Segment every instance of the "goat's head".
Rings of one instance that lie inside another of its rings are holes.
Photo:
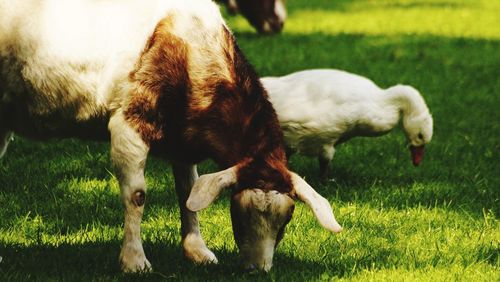
[[[252,25],[257,29],[259,33],[271,34],[280,32],[283,28],[286,16],[285,0],[236,0],[237,8],[243,16],[245,16]]]
[[[286,170],[284,176],[291,181],[292,189],[288,192],[280,192],[280,186],[273,189],[258,187],[248,187],[237,180],[241,167],[235,166],[219,172],[201,176],[194,185],[190,196],[187,202],[187,207],[194,212],[209,206],[225,188],[232,188],[231,213],[234,236],[242,257],[245,268],[250,269],[258,268],[266,271],[270,270],[275,249],[283,235],[285,227],[291,219],[294,209],[294,198],[298,198],[310,207],[319,223],[325,228],[333,232],[340,232],[342,229],[335,219],[329,202],[319,194],[297,174]]]

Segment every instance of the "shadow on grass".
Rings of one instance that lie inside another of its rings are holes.
[[[3,259],[0,264],[0,276],[8,281],[34,279],[41,281],[52,280],[73,281],[104,280],[148,280],[217,281],[262,281],[274,281],[289,274],[289,266],[294,265],[294,271],[298,271],[300,278],[309,281],[316,278],[325,271],[338,272],[333,266],[328,267],[290,257],[280,253],[276,254],[274,261],[275,265],[270,273],[250,273],[244,270],[239,262],[239,257],[236,252],[224,250],[214,250],[220,262],[216,265],[196,265],[187,260],[183,255],[180,246],[166,243],[155,243],[145,242],[144,246],[147,256],[153,267],[153,273],[135,274],[123,274],[120,269],[118,259],[120,242],[110,242],[108,243],[96,243],[80,245],[40,246],[27,247],[23,246],[0,246],[0,255]]]

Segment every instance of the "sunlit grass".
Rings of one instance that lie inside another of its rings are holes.
[[[109,161],[109,144],[74,140],[33,142],[21,138],[15,140],[0,165],[0,280],[143,280],[292,281],[338,280],[345,281],[500,281],[500,228],[498,219],[500,195],[500,92],[500,36],[499,21],[500,1],[404,0],[354,1],[342,0],[293,0],[288,2],[289,17],[284,33],[270,37],[259,37],[241,17],[231,17],[228,21],[246,55],[261,75],[280,75],[303,69],[325,67],[343,69],[369,77],[383,87],[399,83],[411,84],[423,93],[435,120],[435,134],[420,168],[412,167],[401,128],[381,138],[355,139],[339,147],[332,165],[332,181],[322,183],[318,178],[318,165],[315,159],[294,155],[289,165],[331,202],[337,218],[344,228],[342,233],[333,235],[321,228],[307,207],[299,203],[276,254],[272,271],[267,274],[247,274],[242,271],[232,233],[229,211],[229,193],[222,195],[215,204],[200,213],[202,234],[219,259],[219,266],[196,266],[184,259],[180,244],[179,215],[170,165],[153,158],[148,161],[146,175],[148,190],[142,233],[146,253],[154,268],[153,274],[131,276],[120,273],[118,258],[123,230],[123,214],[118,185]],[[205,162],[199,168],[200,174],[217,170],[213,163]]]
[[[472,0],[436,1],[314,1],[318,2],[325,2],[318,5],[290,2],[289,5],[292,9],[296,4],[300,9],[290,11],[285,27],[285,32],[291,34],[303,34],[318,33],[334,35],[339,34],[354,34],[391,36],[400,35],[427,35],[457,38],[500,39],[500,1],[476,1]],[[242,17],[230,19],[230,23],[240,30],[250,31],[252,29]]]

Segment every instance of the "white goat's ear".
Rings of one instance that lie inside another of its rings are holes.
[[[319,194],[303,179],[298,175],[292,172],[290,172],[293,184],[297,195],[299,199],[305,203],[310,207],[320,224],[326,229],[333,232],[337,233],[342,231],[342,227],[339,225],[334,216],[333,211],[328,200],[323,197]]]
[[[218,196],[223,190],[230,187],[236,183],[237,179],[236,174],[237,168],[238,167],[234,166],[219,172],[208,174],[203,175],[199,177],[196,181],[193,186],[189,197],[186,203],[188,209],[194,212],[201,210],[209,206]]]

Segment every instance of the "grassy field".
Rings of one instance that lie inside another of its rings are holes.
[[[142,233],[146,252],[154,268],[153,274],[129,276],[119,271],[118,256],[121,243],[123,215],[117,182],[112,172],[107,144],[71,140],[36,143],[20,138],[15,140],[0,165],[0,281],[29,280],[124,280],[135,278],[149,280],[263,280],[308,281],[312,280],[397,281],[419,280],[430,281],[500,281],[499,245],[500,241],[499,209],[500,189],[500,0],[288,0],[289,17],[283,34],[271,37],[259,37],[242,17],[227,18],[242,49],[261,75],[280,75],[303,69],[318,68],[338,68],[365,75],[384,87],[399,83],[411,84],[423,93],[434,117],[436,133],[420,168],[412,167],[401,129],[377,139],[356,139],[338,148],[332,171],[335,181],[323,183],[318,180],[318,166],[315,159],[294,156],[289,164],[333,204],[337,219],[345,229],[341,234],[333,235],[322,229],[305,206],[299,203],[276,254],[272,271],[267,274],[245,274],[238,264],[238,255],[232,235],[227,194],[201,214],[202,232],[209,246],[218,256],[220,264],[215,266],[196,266],[184,259],[181,251],[179,229],[180,225],[170,165],[151,158],[147,167],[148,195]],[[201,174],[217,169],[210,161],[199,167]]]

